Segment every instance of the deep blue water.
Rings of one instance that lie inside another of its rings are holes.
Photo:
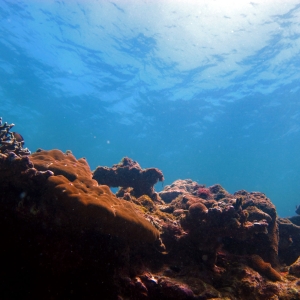
[[[241,189],[264,192],[276,206],[280,216],[294,215],[295,206],[300,204],[300,123],[300,6],[299,1],[188,1],[123,1],[101,1],[0,0],[0,114],[6,122],[16,124],[15,130],[23,135],[29,150],[58,148],[64,151],[70,149],[77,158],[86,157],[92,169],[99,165],[111,166],[126,155],[138,161],[142,167],[157,167],[163,171],[167,185],[177,179],[192,179],[208,186],[219,182],[230,193]]]

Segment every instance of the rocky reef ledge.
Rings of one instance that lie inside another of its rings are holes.
[[[275,205],[262,193],[241,190],[231,195],[219,184],[207,187],[189,179],[176,181],[159,193],[154,191],[154,184],[163,178],[162,172],[155,168],[143,169],[128,157],[111,168],[98,167],[93,173],[85,159],[76,159],[69,150],[66,154],[56,149],[48,151],[40,150],[32,154],[22,150],[23,143],[18,142],[15,135],[7,135],[7,123],[0,142],[0,224],[2,242],[1,246],[0,299],[22,298],[39,299],[137,299],[154,300],[225,299],[240,300],[271,299],[292,300],[300,299],[300,216],[289,218],[277,218]],[[115,196],[110,190],[109,184],[121,187]]]

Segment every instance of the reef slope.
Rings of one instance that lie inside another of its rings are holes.
[[[118,197],[111,192],[109,186],[98,184],[85,159],[76,159],[70,152],[64,153],[56,149],[48,151],[40,150],[30,155],[27,151],[19,151],[22,146],[12,137],[12,147],[0,151],[0,228],[2,240],[1,253],[0,292],[2,300],[17,297],[36,299],[154,299],[259,299],[275,299],[290,300],[300,299],[299,226],[298,218],[278,219],[275,206],[263,193],[242,191],[230,194],[220,184],[207,187],[189,179],[176,181],[159,193],[155,193],[153,185],[164,176],[158,169],[151,169],[154,176],[147,176],[139,166],[134,178],[140,183],[137,187],[128,180],[124,182],[111,178],[118,173],[105,169],[111,173],[108,181],[120,184]]]

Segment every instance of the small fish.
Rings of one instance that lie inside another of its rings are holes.
[[[21,134],[20,134],[16,132],[11,132],[13,133],[13,137],[15,138],[17,142],[20,142],[24,144],[24,139]]]

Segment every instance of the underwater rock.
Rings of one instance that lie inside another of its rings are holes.
[[[294,224],[298,226],[300,226],[300,216],[294,216],[287,218]]]
[[[300,255],[300,228],[299,223],[300,216],[289,218],[279,218],[277,222],[279,229],[279,257],[281,262],[287,265],[291,265],[297,260]]]
[[[300,278],[300,255],[297,260],[289,267],[289,274],[293,275],[299,278]]]
[[[239,251],[244,251],[243,248],[247,248],[250,254],[256,254],[262,257],[265,261],[270,263],[274,267],[278,267],[278,253],[279,231],[277,222],[277,218],[276,209],[274,205],[266,195],[262,193],[258,192],[247,192],[243,190],[235,193],[234,194],[235,197],[239,197],[243,200],[242,207],[247,215],[247,220],[255,224],[260,220],[264,221],[268,224],[267,228],[267,233],[263,234],[259,233],[253,236],[251,240],[247,240],[244,244],[240,245]]]
[[[154,185],[159,181],[164,181],[163,173],[159,169],[155,168],[142,169],[138,163],[127,157],[124,157],[119,164],[115,164],[110,168],[101,166],[97,167],[93,174],[93,179],[97,181],[100,184],[104,184],[113,187],[133,188],[132,193],[137,198],[143,195],[147,195],[154,200],[158,200],[157,195],[154,190]]]
[[[195,299],[193,291],[186,285],[185,284],[181,284],[178,282],[174,282],[169,279],[165,278],[160,278],[158,281],[158,286],[159,284],[161,290],[161,294],[163,298],[172,299],[176,300],[177,299],[187,300],[191,299]]]

